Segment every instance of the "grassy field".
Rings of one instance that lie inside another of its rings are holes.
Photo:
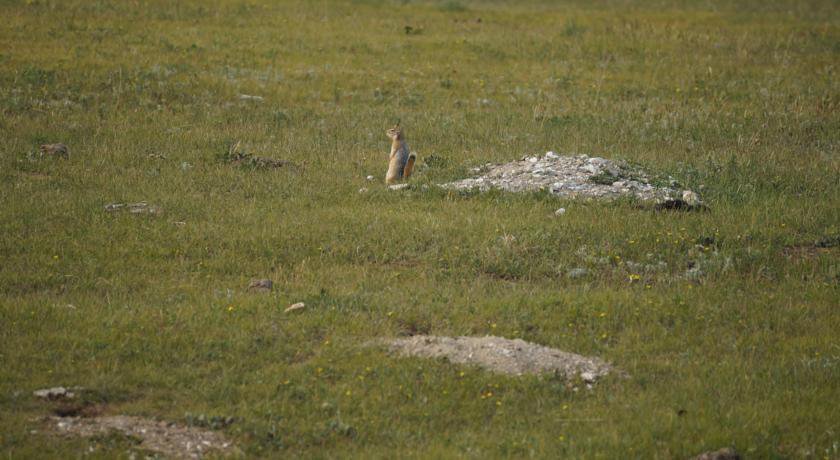
[[[86,440],[49,436],[40,420],[50,409],[31,395],[38,388],[78,384],[96,391],[109,413],[143,415],[187,423],[199,414],[236,419],[223,430],[247,456],[395,458],[681,458],[730,445],[749,458],[840,458],[840,9],[835,1],[723,1],[318,1],[218,0],[212,1],[0,0],[0,454],[4,458],[128,457],[131,441],[118,436]],[[625,201],[608,204],[557,200],[547,195],[457,194],[429,188],[390,193],[382,184],[390,144],[383,131],[399,119],[419,160],[414,185],[464,177],[473,166],[555,151],[629,160],[699,191],[711,209],[708,213],[652,212]],[[397,358],[363,344],[373,338],[413,333],[515,337],[608,360],[628,373],[579,392],[552,376],[511,378],[437,361]],[[245,153],[291,161],[298,166],[272,169],[226,163],[226,154],[236,141]],[[161,208],[161,214],[108,213],[105,204],[142,201]],[[61,141],[71,148],[69,160],[39,155],[38,145]],[[271,278],[276,288],[266,295],[246,291],[252,278]],[[302,300],[305,311],[284,315],[285,307]],[[587,268],[588,277],[569,278],[571,268]],[[641,272],[639,263],[661,267]]]

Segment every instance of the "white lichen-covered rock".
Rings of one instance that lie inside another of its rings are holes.
[[[458,190],[475,190],[486,191],[493,188],[513,192],[521,192],[546,190],[557,196],[568,198],[612,199],[625,196],[658,203],[689,198],[692,206],[699,204],[700,200],[696,193],[651,184],[650,179],[646,173],[623,162],[618,162],[603,158],[584,155],[564,156],[548,151],[543,157],[524,157],[519,161],[496,165],[488,164],[473,170],[478,176],[444,184],[441,187]]]
[[[53,400],[58,399],[72,399],[76,397],[76,393],[73,391],[79,391],[83,389],[80,387],[67,388],[60,386],[57,387],[42,389],[34,391],[33,393],[36,397]]]

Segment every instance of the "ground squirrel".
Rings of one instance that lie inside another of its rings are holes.
[[[44,154],[61,157],[69,158],[69,149],[65,144],[61,143],[57,143],[53,144],[46,144],[40,145],[40,151]]]
[[[398,122],[394,127],[387,130],[386,134],[392,141],[388,170],[386,176],[386,184],[391,184],[400,179],[408,178],[411,174],[415,161],[416,157],[414,153],[410,153],[401,128]]]

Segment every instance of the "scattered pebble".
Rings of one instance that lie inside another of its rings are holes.
[[[411,185],[407,183],[402,183],[400,184],[396,184],[390,185],[387,187],[391,190],[400,190],[408,188]]]
[[[253,101],[260,102],[264,100],[265,99],[261,96],[254,95],[240,94],[238,99],[245,101]]]
[[[561,216],[565,214],[566,213],[566,209],[564,208],[560,208],[556,210],[555,213],[556,216]]]
[[[360,194],[368,192],[368,188],[364,187],[363,187],[358,190],[358,194],[359,192]]]
[[[305,308],[305,303],[303,302],[300,302],[293,304],[284,310],[284,313],[295,312],[293,311],[301,310]]]
[[[104,207],[105,211],[109,212],[126,211],[132,214],[159,214],[163,211],[159,207],[151,205],[144,201],[140,202],[134,203],[115,203],[109,204]]]
[[[366,178],[367,181],[371,181],[375,180],[375,177],[372,175],[368,175]]]

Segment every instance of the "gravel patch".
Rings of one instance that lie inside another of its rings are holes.
[[[486,191],[494,188],[512,192],[522,192],[546,190],[555,195],[566,198],[613,199],[626,196],[656,203],[677,202],[691,208],[702,205],[698,196],[695,192],[668,187],[653,185],[648,174],[623,162],[585,155],[569,156],[559,155],[553,152],[548,152],[542,157],[524,157],[519,161],[501,164],[487,164],[473,170],[478,176],[444,184],[441,187],[458,190],[473,190]]]
[[[56,431],[62,434],[90,437],[116,432],[140,440],[137,448],[156,452],[172,458],[201,458],[211,452],[215,454],[224,454],[233,450],[232,443],[228,441],[219,433],[193,427],[180,426],[172,423],[134,416],[117,415],[86,418],[80,417],[49,417]]]
[[[508,339],[494,336],[476,337],[450,337],[418,335],[413,337],[392,339],[384,342],[391,351],[402,355],[429,358],[443,357],[454,363],[477,365],[487,370],[508,375],[539,374],[546,372],[555,372],[570,380],[579,377],[589,384],[613,371],[612,366],[599,358],[588,357],[532,343],[519,339]]]

